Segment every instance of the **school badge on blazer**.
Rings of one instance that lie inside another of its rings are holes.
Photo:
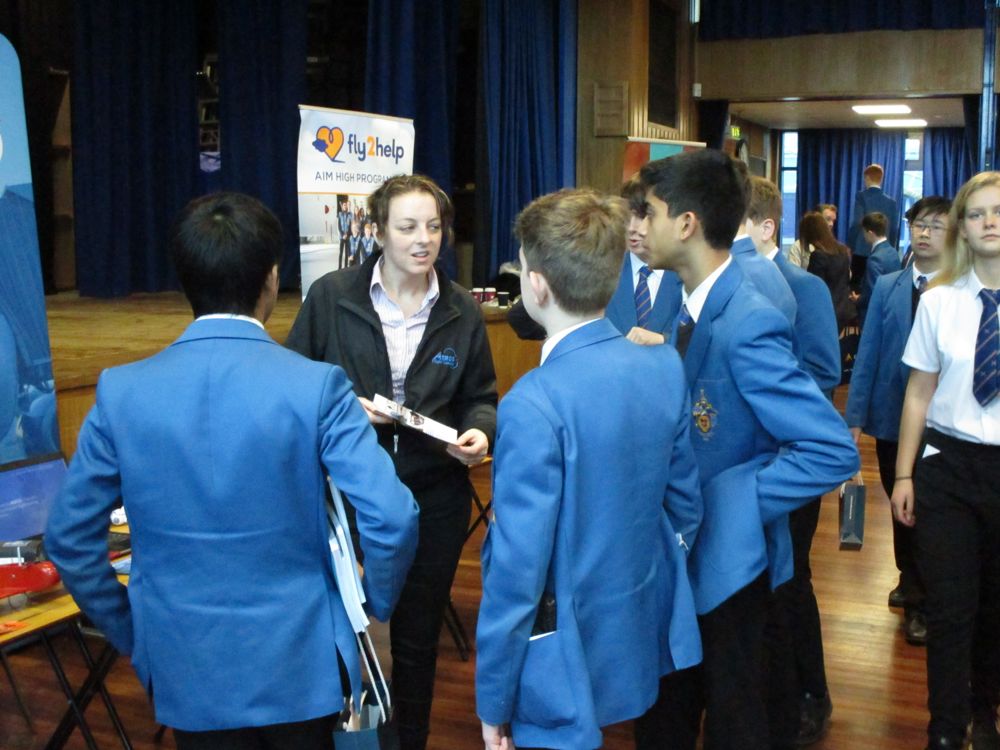
[[[704,389],[700,389],[700,397],[694,404],[692,408],[692,415],[697,432],[703,439],[708,440],[712,437],[716,425],[717,415],[717,411],[709,400]]]

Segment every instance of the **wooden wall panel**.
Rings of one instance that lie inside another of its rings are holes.
[[[765,40],[745,40],[696,43],[697,79],[701,84],[704,98],[740,101],[765,101],[785,98],[888,97],[976,93],[981,90],[983,43],[981,29],[941,31],[880,31],[826,35],[814,35]]]
[[[605,0],[580,0],[578,14],[577,141],[577,184],[617,193],[620,184],[625,137],[596,136],[594,131],[593,83],[627,82],[629,89],[627,121],[628,135],[636,137],[694,140],[695,124],[694,102],[690,95],[693,78],[693,49],[692,30],[683,11],[678,38],[678,128],[662,127],[648,121],[649,0],[626,0],[610,3]]]

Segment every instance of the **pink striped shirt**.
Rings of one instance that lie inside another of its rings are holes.
[[[439,286],[436,272],[432,269],[428,276],[429,282],[427,292],[418,311],[406,319],[401,309],[386,293],[381,276],[381,259],[374,268],[369,291],[374,308],[380,319],[388,353],[392,378],[393,400],[404,405],[405,394],[404,389],[406,376],[426,327],[433,307],[439,297]]]

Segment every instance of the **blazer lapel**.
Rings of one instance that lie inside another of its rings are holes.
[[[681,283],[679,278],[674,272],[664,271],[648,323],[647,328],[654,331],[664,331],[671,320],[675,318],[680,308],[681,292]]]
[[[736,263],[732,261],[729,266],[716,281],[709,292],[707,299],[695,326],[684,359],[684,367],[690,389],[693,388],[701,369],[712,338],[712,331],[715,319],[722,313],[735,290],[742,281],[743,275]]]

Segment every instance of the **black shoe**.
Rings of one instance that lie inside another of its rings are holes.
[[[944,736],[939,736],[931,739],[927,746],[926,750],[962,750],[966,747],[964,738],[958,740]]]
[[[901,585],[897,585],[893,590],[891,590],[888,596],[888,606],[891,608],[902,608],[906,605],[906,600],[902,590]]]
[[[1000,750],[1000,734],[998,734],[994,717],[987,712],[980,716],[974,714],[972,723],[971,740],[972,741],[971,750]]]
[[[800,704],[800,727],[794,743],[800,747],[806,746],[817,742],[827,730],[830,717],[832,713],[832,703],[828,693],[819,698],[809,693],[805,693]]]
[[[903,629],[906,641],[911,645],[920,646],[926,645],[927,637],[927,629],[925,617],[921,612],[914,610],[905,613],[903,625]]]

